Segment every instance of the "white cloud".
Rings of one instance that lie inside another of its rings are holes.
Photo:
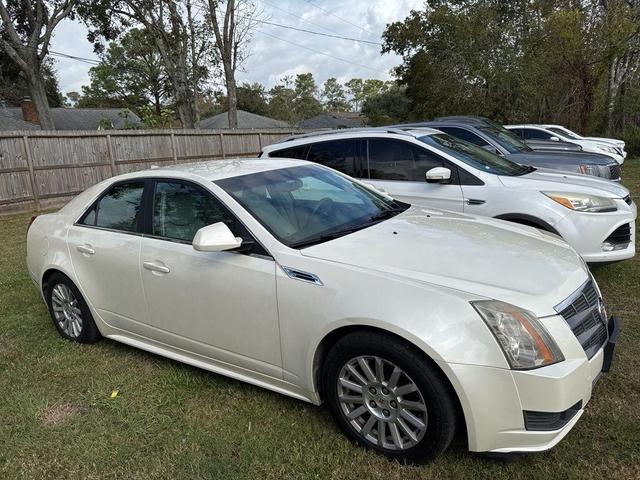
[[[391,78],[390,70],[401,62],[397,56],[389,54],[381,55],[380,46],[318,36],[262,24],[254,34],[250,47],[251,54],[238,76],[238,82],[258,82],[270,87],[285,75],[294,75],[298,73],[311,72],[320,86],[328,77],[336,77],[342,82],[354,77],[387,79]],[[347,2],[335,0],[255,0],[272,22],[289,25],[301,28],[377,42],[381,42],[381,34],[388,23],[404,19],[412,9],[420,8],[423,0],[352,0]],[[77,56],[95,58],[92,45],[86,40],[86,28],[80,23],[67,20],[60,23],[52,44],[52,50]],[[88,71],[90,65],[75,60],[57,59],[57,66],[61,90],[65,92],[81,89],[81,85],[88,83]],[[341,20],[330,14],[336,15],[360,27],[355,26]],[[302,18],[287,14],[281,10],[285,10]],[[320,5],[327,13],[313,5]],[[308,50],[320,51],[326,55]]]

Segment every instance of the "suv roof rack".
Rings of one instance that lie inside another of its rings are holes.
[[[276,143],[283,143],[295,140],[312,137],[335,134],[357,133],[368,132],[378,132],[389,133],[407,136],[412,136],[401,128],[379,127],[363,127],[361,128],[354,128],[336,129],[316,131],[303,134],[292,135]]]

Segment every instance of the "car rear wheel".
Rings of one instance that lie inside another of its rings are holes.
[[[47,303],[51,317],[60,335],[67,339],[81,343],[94,343],[100,339],[101,335],[94,321],[90,311],[80,292],[70,279],[61,273],[55,273],[49,279],[45,288],[45,292]]]
[[[327,402],[334,416],[349,438],[362,445],[382,453],[396,460],[421,462],[431,459],[448,447],[456,431],[456,402],[448,382],[434,364],[421,352],[407,344],[390,336],[373,332],[361,332],[347,335],[338,341],[328,354],[324,366],[323,386]]]

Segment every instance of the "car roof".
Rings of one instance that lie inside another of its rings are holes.
[[[201,161],[192,163],[172,165],[164,167],[152,167],[151,169],[130,173],[119,177],[122,178],[132,178],[162,176],[171,176],[177,173],[188,175],[194,175],[210,181],[214,181],[226,178],[236,177],[250,174],[268,171],[305,165],[312,165],[312,163],[303,160],[272,158],[268,159],[250,158],[234,158],[230,159],[214,159]]]
[[[264,147],[262,151],[267,152],[291,146],[305,145],[311,143],[343,138],[360,138],[378,136],[386,136],[390,138],[414,138],[420,136],[442,133],[436,129],[428,127],[416,126],[401,126],[387,127],[355,128],[312,132],[305,134],[290,136],[278,142]]]

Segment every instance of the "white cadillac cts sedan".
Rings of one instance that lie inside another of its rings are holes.
[[[299,160],[220,160],[116,176],[86,190],[57,213],[38,216],[28,230],[27,264],[31,276],[41,291],[62,337],[87,344],[104,337],[317,404],[325,401],[350,439],[397,459],[425,460],[446,449],[458,427],[464,426],[471,452],[532,452],[553,448],[579,420],[599,373],[609,368],[618,331],[616,317],[607,317],[598,287],[580,257],[564,241],[536,229],[476,216],[419,208],[395,200],[328,168]]]

